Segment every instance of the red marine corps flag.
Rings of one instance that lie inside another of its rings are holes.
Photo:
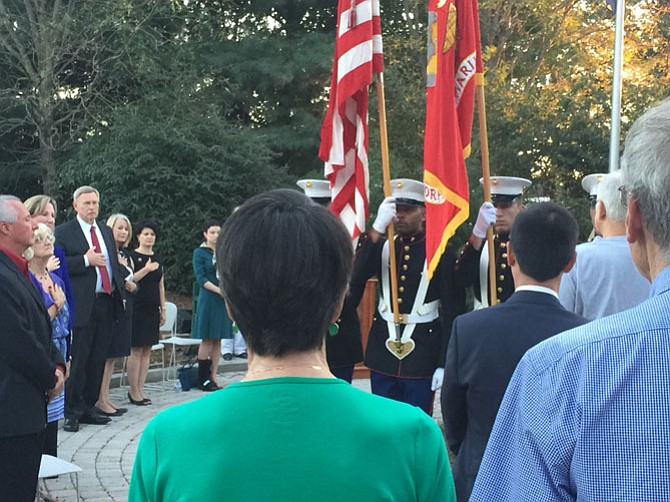
[[[331,211],[340,217],[354,239],[365,231],[365,224],[369,213],[368,200],[369,173],[368,168],[368,87],[372,82],[374,73],[383,72],[381,28],[379,13],[379,0],[339,0],[335,52],[328,109],[322,125],[319,156],[325,163],[325,176],[330,182],[332,193]]]
[[[474,90],[476,82],[483,83],[477,0],[429,0],[429,15],[426,120],[424,144],[424,172],[426,211],[426,251],[429,278],[433,275],[449,239],[469,215],[469,192],[465,161],[470,152],[470,141],[474,104]]]

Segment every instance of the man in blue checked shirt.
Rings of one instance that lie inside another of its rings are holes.
[[[517,366],[500,408],[470,500],[475,502],[532,501],[667,501],[670,497],[670,98],[637,119],[627,136],[622,161],[623,184],[620,189],[622,200],[627,204],[626,235],[636,268],[652,282],[650,298],[636,307],[555,336],[529,350]]]

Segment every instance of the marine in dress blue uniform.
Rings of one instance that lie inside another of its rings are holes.
[[[499,304],[505,301],[513,294],[515,288],[514,281],[507,260],[507,248],[510,227],[515,216],[525,208],[523,201],[523,190],[532,184],[528,179],[514,177],[499,176],[491,178],[491,203],[486,202],[481,205],[473,232],[455,264],[457,279],[466,286],[473,286],[474,295],[476,300],[475,308],[487,307],[492,303],[493,293]],[[496,282],[495,290],[492,294],[488,273],[488,253],[486,243],[486,230],[490,224],[495,224],[494,245],[495,252]]]
[[[365,355],[365,363],[371,371],[371,384],[373,393],[421,407],[426,413],[431,414],[434,392],[441,384],[445,355],[453,319],[465,310],[464,290],[457,285],[454,274],[455,253],[452,246],[448,246],[431,281],[423,278],[426,270],[423,183],[413,180],[400,179],[392,181],[392,195],[383,202],[373,225],[356,258],[352,282],[353,290],[375,275],[380,278],[380,302],[371,328]],[[398,285],[398,308],[401,315],[401,323],[397,332],[390,300],[388,254],[386,240],[381,238],[381,234],[391,220],[395,220],[394,227],[397,234],[395,244]]]

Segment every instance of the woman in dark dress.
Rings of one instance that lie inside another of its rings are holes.
[[[109,395],[109,388],[114,369],[115,359],[126,357],[130,354],[131,340],[133,295],[126,295],[124,311],[116,313],[112,334],[112,338],[107,356],[98,400],[95,406],[100,413],[107,416],[119,416],[126,412],[126,408],[119,407],[112,402]],[[115,242],[119,269],[123,278],[126,291],[132,294],[137,290],[137,286],[133,279],[133,267],[126,248],[130,242],[132,235],[132,227],[128,217],[122,214],[113,214],[107,219],[107,224],[112,230]]]
[[[158,233],[158,228],[156,222],[152,220],[146,220],[137,226],[135,235],[139,246],[129,254],[134,264],[134,281],[140,286],[134,298],[131,346],[131,354],[127,361],[127,369],[130,387],[128,397],[131,404],[138,405],[147,405],[152,403],[144,394],[144,385],[147,375],[150,359],[152,345],[158,343],[160,325],[165,322],[165,294],[163,278],[163,269],[158,258],[154,253],[153,249]]]
[[[193,267],[196,280],[200,286],[194,322],[192,329],[192,337],[202,339],[198,352],[199,386],[202,390],[209,392],[220,388],[216,381],[216,377],[221,350],[221,339],[233,339],[232,322],[227,314],[215,268],[215,260],[214,251],[221,228],[220,223],[214,220],[205,222],[202,233],[203,242],[201,246],[195,249],[193,255]]]

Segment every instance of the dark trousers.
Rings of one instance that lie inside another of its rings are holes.
[[[44,438],[44,430],[40,432],[26,435],[0,438],[0,499],[15,502],[33,502],[35,497]]]
[[[78,419],[90,412],[93,406],[98,400],[104,368],[111,340],[114,317],[114,304],[111,295],[97,295],[91,317],[87,325],[81,328],[74,327],[71,355],[72,359],[70,376],[66,383],[65,401],[65,417]]]
[[[344,380],[350,383],[352,382],[354,369],[354,365],[349,366],[334,368],[330,368],[331,373],[336,377],[340,379]]]
[[[59,420],[54,420],[53,422],[49,422],[46,427],[44,437],[44,444],[43,449],[41,453],[57,457],[57,450],[58,428]]]
[[[420,408],[428,414],[432,416],[433,402],[435,393],[431,389],[432,378],[403,378],[390,376],[371,371],[370,374],[372,393],[378,395],[413,405]]]

